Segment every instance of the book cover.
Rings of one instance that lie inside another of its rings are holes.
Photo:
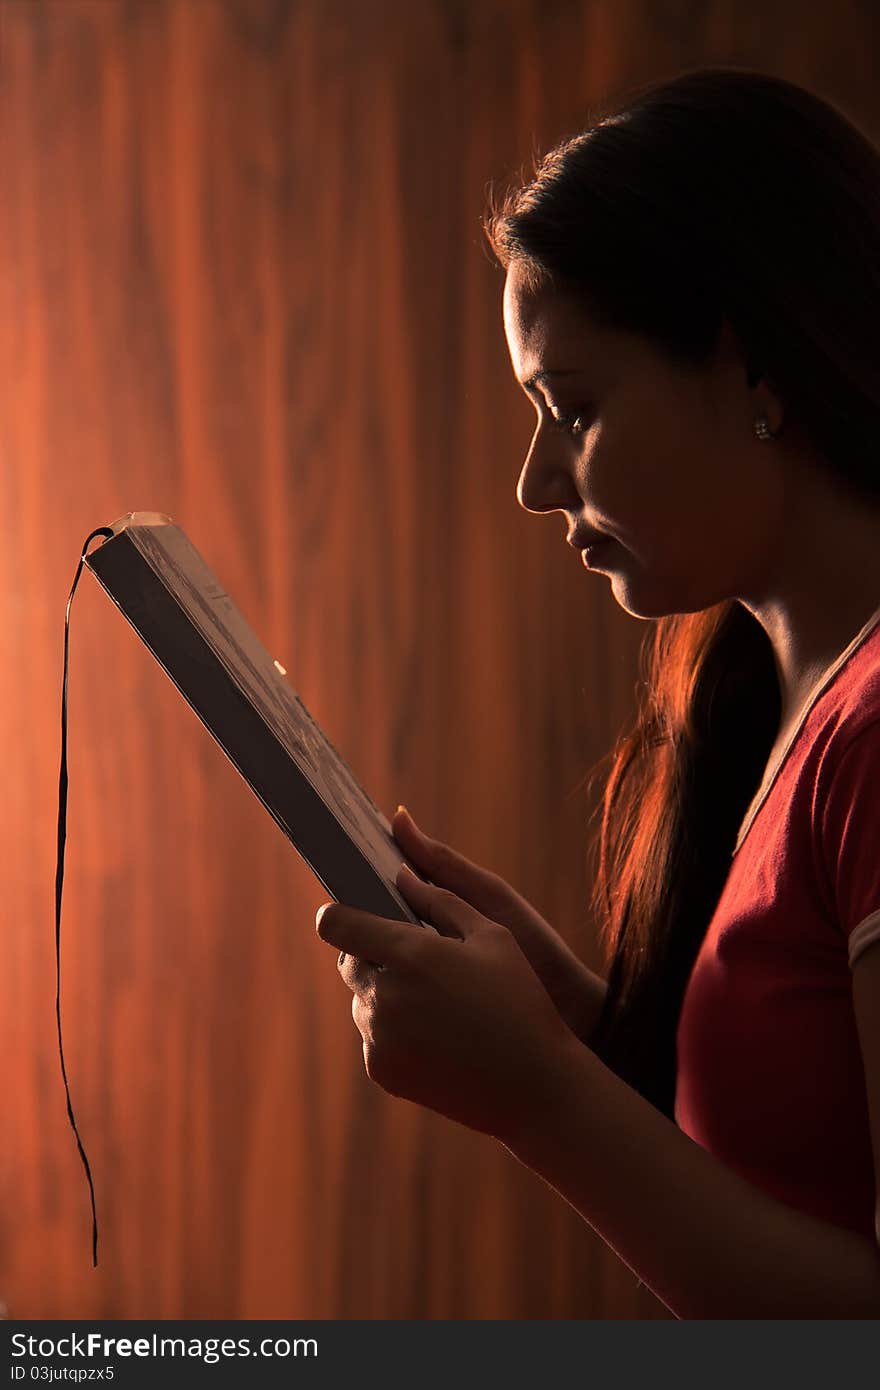
[[[112,524],[113,534],[86,556],[85,562],[333,899],[387,917],[421,923],[394,884],[401,863],[417,871],[398,847],[388,822],[293,689],[283,666],[272,658],[180,526],[162,512],[130,512]]]

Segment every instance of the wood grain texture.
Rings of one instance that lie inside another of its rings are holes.
[[[88,1190],[67,1118],[54,1029],[54,884],[64,609],[84,536],[130,509],[160,509],[179,521],[385,813],[404,800],[426,829],[510,878],[595,966],[599,958],[586,903],[584,776],[630,714],[641,629],[563,543],[562,518],[544,526],[517,508],[514,492],[533,418],[511,375],[501,328],[501,277],[484,251],[478,221],[487,187],[525,164],[532,151],[579,127],[605,91],[697,61],[742,61],[803,80],[871,115],[875,17],[855,1],[836,10],[769,2],[756,17],[722,4],[413,0],[0,0],[0,504],[3,519],[0,686],[4,726],[2,1009],[6,1134],[0,1148],[0,1295],[12,1318],[667,1318],[667,1311],[558,1197],[492,1141],[384,1093],[367,1079],[347,990],[312,925],[324,893],[133,632],[86,574],[72,608],[69,702],[69,815],[62,939],[62,1013],[73,1105],[97,1186],[100,1268],[91,1269]]]

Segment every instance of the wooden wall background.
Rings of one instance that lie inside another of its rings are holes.
[[[85,535],[130,509],[163,509],[181,523],[386,813],[405,800],[425,828],[509,877],[595,966],[600,962],[586,903],[584,775],[630,713],[642,627],[617,609],[604,577],[585,575],[558,519],[543,525],[517,508],[514,491],[534,416],[511,376],[501,324],[502,278],[484,250],[478,221],[489,180],[503,182],[540,147],[583,125],[588,105],[612,89],[703,61],[744,62],[807,82],[864,118],[876,113],[877,17],[854,0],[834,7],[770,1],[759,8],[637,0],[0,0],[2,71],[0,142],[0,699],[4,736],[0,1046],[4,1062],[0,1293],[10,1318],[665,1318],[668,1312],[566,1204],[492,1141],[384,1093],[369,1081],[334,953],[314,937],[314,912],[326,894],[87,572],[72,607],[69,701],[69,818],[62,937],[62,1014],[73,1106],[96,1181],[100,1267],[91,1269],[89,1193],[66,1112],[55,1034],[54,892],[64,609]]]

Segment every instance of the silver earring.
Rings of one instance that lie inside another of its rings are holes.
[[[755,433],[760,440],[766,441],[776,437],[775,433],[769,428],[769,423],[766,418],[762,416],[757,419],[754,424]]]

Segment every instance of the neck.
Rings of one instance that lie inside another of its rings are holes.
[[[813,487],[803,486],[796,506],[787,509],[770,578],[761,596],[739,598],[763,626],[773,647],[782,700],[782,726],[795,714],[813,684],[860,631],[880,605],[880,499],[873,504],[832,489],[822,478]]]

